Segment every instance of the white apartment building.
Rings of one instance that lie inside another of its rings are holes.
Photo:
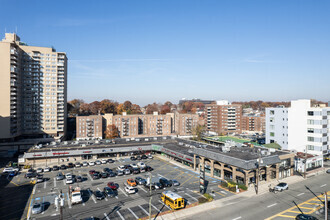
[[[329,153],[330,135],[330,108],[323,106],[311,106],[311,100],[297,100],[295,101],[291,101],[291,107],[287,108],[283,107],[270,108],[266,108],[266,143],[272,143],[276,142],[278,144],[284,149],[291,150],[295,150],[298,152],[305,152],[307,147],[307,152],[310,154],[325,154]]]
[[[32,137],[49,136],[59,137],[65,135],[66,128],[67,94],[67,58],[65,52],[56,52],[55,48],[49,47],[30,46],[20,41],[19,37],[13,33],[6,33],[4,38],[0,43],[0,139],[13,139],[20,136],[30,136]]]

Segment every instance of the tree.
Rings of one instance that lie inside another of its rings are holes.
[[[131,111],[132,107],[132,103],[129,101],[125,101],[123,104],[123,108],[126,112]]]
[[[101,109],[101,103],[99,101],[95,101],[91,103],[90,102],[89,107],[91,114],[96,115],[98,114]]]
[[[111,139],[119,137],[119,131],[117,127],[113,124],[112,125],[108,125],[106,131],[105,130],[105,135],[106,139]]]
[[[152,114],[154,112],[158,112],[159,111],[159,107],[157,103],[152,103],[154,104],[150,104],[146,106],[146,114]]]
[[[108,99],[105,99],[101,101],[100,104],[101,113],[103,114],[107,113],[111,113],[116,114],[116,108],[118,104],[118,103]]]
[[[205,126],[198,124],[192,129],[193,138],[194,140],[199,141],[201,140],[202,136],[203,132],[204,134]]]
[[[116,109],[117,114],[123,114],[121,113],[125,111],[122,103],[118,105]]]
[[[169,105],[165,105],[165,104],[161,106],[161,112],[160,110],[161,114],[165,114],[171,112],[170,106]]]
[[[80,99],[74,99],[68,102],[68,113],[71,114],[79,114],[80,112],[80,105],[84,103],[84,101]]]
[[[140,106],[136,104],[133,104],[131,108],[131,114],[142,114],[142,112]]]
[[[83,103],[80,105],[79,112],[80,114],[85,115],[89,115],[90,113],[90,108],[88,103]]]

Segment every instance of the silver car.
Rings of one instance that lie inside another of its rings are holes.
[[[284,182],[280,183],[276,186],[275,187],[274,189],[277,191],[279,191],[288,190],[289,188],[287,183],[282,183]]]
[[[62,173],[58,173],[56,177],[56,180],[63,180],[64,179],[64,175]]]
[[[32,208],[32,214],[38,214],[42,212],[42,204],[39,203],[35,203]]]

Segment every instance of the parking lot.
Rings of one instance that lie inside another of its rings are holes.
[[[181,164],[176,165],[169,162],[163,157],[155,157],[151,159],[142,160],[146,165],[151,166],[154,170],[150,172],[120,176],[110,177],[93,180],[88,171],[92,169],[102,172],[105,167],[112,169],[125,164],[137,163],[140,161],[131,161],[129,158],[117,160],[113,163],[85,167],[75,168],[44,173],[45,182],[35,184],[32,194],[22,217],[30,219],[36,218],[39,219],[58,219],[60,212],[59,208],[55,208],[55,198],[61,191],[64,198],[63,219],[82,219],[92,217],[103,219],[137,219],[145,217],[149,215],[149,205],[150,193],[147,187],[140,185],[137,186],[137,192],[134,194],[128,194],[124,189],[124,184],[128,178],[134,178],[139,176],[145,179],[151,174],[153,179],[157,179],[163,177],[170,180],[175,179],[180,182],[180,186],[174,186],[161,189],[152,190],[151,214],[158,214],[171,209],[162,203],[160,196],[162,192],[166,190],[174,191],[185,199],[187,205],[198,202],[199,192],[199,173],[193,171],[188,167],[186,168]],[[72,205],[69,198],[69,185],[66,184],[66,180],[56,180],[57,172],[70,173],[74,175],[83,177],[83,182],[75,183],[70,185],[74,186],[79,186],[82,190],[83,203]],[[227,191],[220,190],[217,186],[221,181],[207,176],[208,185],[207,190],[215,199],[223,198],[234,194]],[[102,200],[97,200],[93,193],[97,190],[103,191],[108,182],[114,182],[119,184],[116,197],[107,197]],[[32,214],[32,205],[37,202],[43,204],[43,211],[39,214]],[[22,175],[14,177],[13,182],[17,178],[22,178]]]

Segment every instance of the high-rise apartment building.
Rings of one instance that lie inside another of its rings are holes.
[[[261,114],[257,115],[243,115],[242,118],[242,131],[245,132],[258,132],[263,133],[265,130],[265,116],[264,114]]]
[[[225,100],[221,100],[223,101],[218,101],[214,104],[209,104],[205,106],[205,118],[206,130],[211,133],[222,134],[226,134],[241,133],[242,129],[241,127],[242,119],[242,106],[238,104],[231,104]]]
[[[291,107],[285,108],[281,106],[276,108],[266,108],[266,143],[272,143],[276,142],[278,144],[284,149],[291,150],[295,150],[299,152],[304,152],[306,151],[311,154],[329,154],[330,136],[330,107],[320,106],[311,106],[311,100],[297,100],[295,101],[291,101]]]
[[[47,47],[29,46],[21,41],[17,35],[12,33],[6,33],[4,38],[0,43],[0,139],[12,139],[19,136],[24,136],[39,137],[48,136],[59,137],[65,135],[66,126],[67,80],[67,58],[65,53],[61,52],[56,52],[55,48]]]

